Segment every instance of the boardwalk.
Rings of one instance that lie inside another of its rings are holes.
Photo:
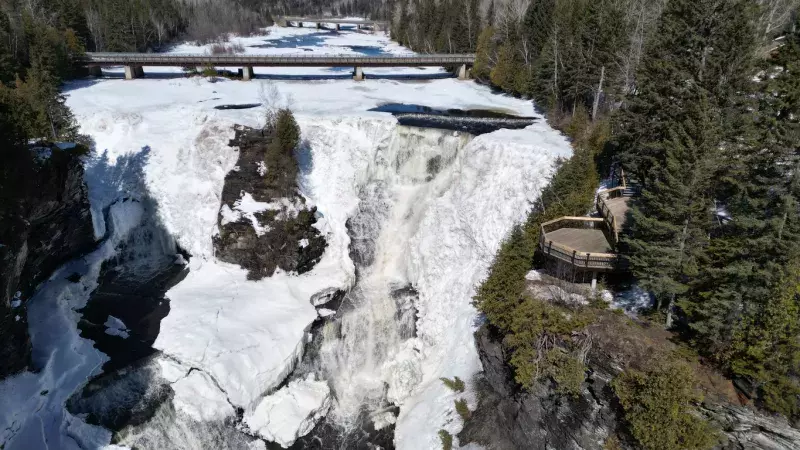
[[[636,190],[623,181],[621,186],[597,192],[596,207],[600,217],[562,217],[542,224],[540,232],[540,250],[550,261],[555,263],[559,273],[563,274],[565,267],[573,278],[590,274],[594,289],[598,272],[616,272],[628,270],[628,260],[616,253],[620,233],[625,231],[630,205],[630,201]],[[624,181],[624,172],[620,172]]]
[[[622,232],[627,221],[628,211],[630,208],[630,203],[631,197],[627,196],[618,197],[610,199],[606,199],[605,202],[611,213],[615,218],[615,223],[616,231]]]

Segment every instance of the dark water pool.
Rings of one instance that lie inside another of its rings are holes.
[[[247,103],[245,104],[227,104],[214,106],[214,109],[221,110],[233,110],[246,109],[250,109],[258,107],[262,105],[261,103]]]
[[[475,109],[466,110],[456,109],[439,109],[423,105],[411,104],[389,103],[370,109],[370,111],[387,112],[395,116],[401,125],[414,126],[426,128],[435,128],[466,132],[476,135],[484,134],[501,129],[522,129],[532,124],[538,119],[534,117],[519,116],[497,110]]]

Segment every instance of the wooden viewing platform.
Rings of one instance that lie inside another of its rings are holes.
[[[567,216],[543,223],[540,232],[540,249],[544,255],[570,265],[574,269],[593,272],[606,272],[618,270],[621,264],[619,255],[613,253],[613,247],[608,237],[609,233],[603,218],[581,217]]]
[[[595,205],[600,217],[583,217],[567,216],[546,222],[541,225],[539,245],[542,253],[547,257],[563,267],[567,267],[574,277],[576,273],[591,273],[594,286],[598,272],[617,272],[627,270],[627,260],[616,252],[620,233],[624,231],[633,190],[625,183],[623,171],[623,185],[598,192]]]

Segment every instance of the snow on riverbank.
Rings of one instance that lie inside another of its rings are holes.
[[[99,448],[110,441],[111,433],[103,428],[89,425],[66,411],[64,404],[71,394],[83,386],[88,379],[100,373],[102,364],[108,360],[107,356],[95,349],[92,341],[81,337],[76,325],[80,315],[74,311],[85,306],[91,293],[96,287],[102,263],[115,255],[115,248],[139,223],[143,217],[141,204],[130,202],[112,204],[109,214],[115,221],[114,234],[96,250],[82,258],[75,259],[58,269],[38,290],[28,303],[29,328],[33,349],[33,364],[40,372],[25,372],[0,381],[0,446],[5,449],[70,449]],[[78,283],[66,279],[76,273],[82,275]]]

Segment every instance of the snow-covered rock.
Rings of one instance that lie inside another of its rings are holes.
[[[235,410],[228,402],[224,393],[220,391],[213,379],[203,372],[198,370],[193,370],[187,375],[171,385],[175,393],[173,404],[177,410],[181,411],[198,421],[222,420],[235,414]]]
[[[245,415],[244,422],[252,431],[263,438],[277,443],[286,448],[292,445],[296,439],[307,434],[328,411],[331,405],[330,389],[325,381],[315,381],[313,375],[309,375],[306,379],[295,380],[273,394],[262,399],[253,411]]]
[[[123,321],[113,316],[109,315],[104,325],[106,328],[105,333],[109,335],[116,336],[126,339],[129,337],[129,330]]]
[[[538,272],[540,271],[535,270],[531,270],[526,274],[525,279],[528,281],[541,281],[542,279],[541,273]]]

